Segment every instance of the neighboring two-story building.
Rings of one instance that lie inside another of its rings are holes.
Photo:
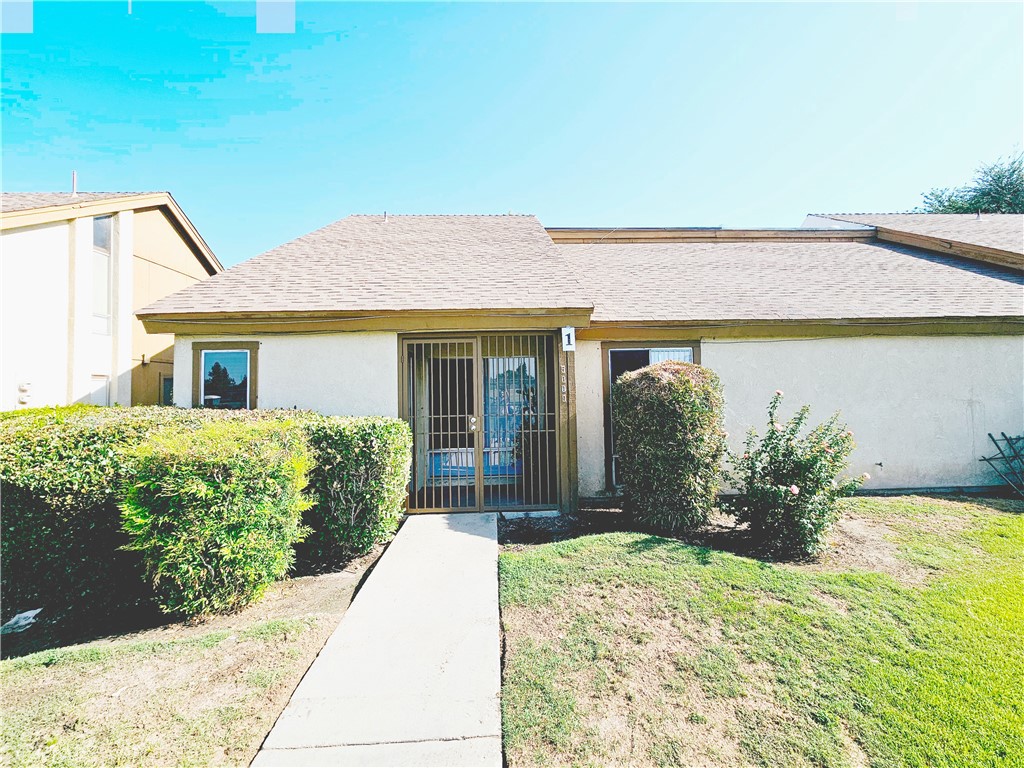
[[[3,193],[0,205],[0,410],[77,403],[120,405],[170,403],[173,383],[173,335],[147,333],[133,312],[159,299],[223,270],[216,257],[170,194],[163,192],[137,193],[43,193]]]

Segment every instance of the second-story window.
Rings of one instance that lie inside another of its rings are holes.
[[[108,216],[93,218],[93,300],[94,332],[101,334],[111,333],[112,299],[112,218]]]

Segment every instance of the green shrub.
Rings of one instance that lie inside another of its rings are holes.
[[[63,408],[41,408],[8,413],[0,422],[0,481],[3,507],[0,552],[4,618],[26,609],[46,607],[45,617],[76,605],[100,616],[112,606],[130,603],[146,596],[138,555],[120,549],[128,541],[121,530],[118,489],[134,470],[134,450],[156,426],[183,418],[190,412],[166,408],[107,408],[75,406]]]
[[[79,405],[6,412],[0,416],[0,479],[3,507],[0,549],[4,620],[20,611],[44,606],[46,618],[77,608],[97,616],[153,597],[145,580],[140,553],[123,549],[129,540],[123,529],[119,504],[124,500],[123,489],[134,482],[139,448],[158,429],[174,426],[191,431],[211,422],[250,425],[295,421],[314,453],[309,488],[320,502],[306,512],[306,522],[317,530],[303,554],[311,553],[321,562],[337,563],[393,536],[404,509],[411,441],[406,423],[395,419],[325,417],[311,412],[274,410],[230,411],[160,407],[104,408]]]
[[[138,449],[136,473],[122,506],[124,530],[132,537],[131,549],[140,551],[163,610],[192,616],[236,609],[260,597],[268,585],[286,574],[294,560],[293,545],[307,533],[301,522],[302,513],[310,504],[303,494],[311,461],[302,430],[289,421],[241,422],[231,418],[204,424],[199,429],[168,428],[155,434]]]
[[[307,416],[299,419],[315,460],[310,476],[310,489],[314,502],[304,518],[313,531],[306,545],[311,557],[321,560],[338,560],[368,552],[375,544],[392,538],[404,514],[411,458],[412,440],[410,429],[404,421],[392,418],[353,418]]]
[[[645,527],[670,534],[691,531],[705,524],[715,503],[720,473],[720,463],[725,451],[723,416],[724,399],[718,377],[713,371],[694,364],[667,361],[625,374],[614,384],[612,394],[614,426],[619,475],[622,481],[624,507]]]
[[[752,428],[748,434],[743,455],[730,454],[733,470],[727,473],[728,480],[740,493],[723,506],[741,522],[747,522],[756,541],[769,552],[784,557],[808,557],[820,551],[828,531],[838,518],[837,499],[851,495],[867,476],[842,480],[838,476],[847,468],[849,456],[855,446],[852,435],[837,413],[804,436],[800,434],[809,416],[809,406],[803,406],[787,423],[777,421],[777,411],[784,394],[777,390],[768,407],[769,422],[766,434],[762,439]]]

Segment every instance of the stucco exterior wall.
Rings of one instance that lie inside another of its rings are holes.
[[[331,415],[365,415],[398,416],[398,341],[396,332],[353,332],[310,335],[289,335],[196,337],[180,336],[176,338],[174,348],[174,404],[185,407],[192,406],[193,360],[192,343],[199,341],[255,341],[260,343],[258,358],[258,404],[260,408],[305,408]]]
[[[854,432],[857,448],[851,459],[851,474],[867,472],[872,476],[865,489],[969,487],[1001,484],[998,478],[978,457],[992,453],[988,432],[1018,434],[1024,431],[1024,336],[881,336],[794,340],[768,339],[753,340],[705,339],[701,341],[701,363],[715,370],[722,379],[726,398],[726,424],[732,448],[739,449],[749,427],[764,430],[767,406],[776,388],[785,391],[785,417],[802,404],[811,405],[811,423],[819,423],[838,409]],[[580,495],[584,497],[602,495],[605,487],[603,402],[599,342],[577,342],[577,385]]]
[[[69,326],[69,228],[66,222],[11,230],[3,233],[0,251],[0,302],[2,306],[0,370],[0,410],[12,410],[19,407],[19,385],[28,385],[29,402],[22,407],[66,404],[68,396]]]
[[[161,210],[154,209],[136,212],[134,218],[133,309],[138,310],[169,294],[208,277],[207,272]],[[138,318],[133,318],[131,349],[132,376],[131,380],[132,402],[136,404],[155,404],[160,402],[162,379],[173,376],[173,334],[148,334]]]
[[[0,277],[2,296],[2,371],[0,375],[0,410],[81,403],[130,405],[131,401],[131,357],[133,211],[123,211],[112,216],[111,271],[111,313],[109,327],[99,332],[93,313],[93,218],[85,217],[63,222],[13,229],[3,232]],[[28,386],[28,402],[22,402],[21,386]]]
[[[996,485],[1001,481],[978,457],[992,452],[987,432],[1019,434],[1024,426],[1024,336],[917,336],[754,341],[704,340],[701,346],[702,364],[715,370],[722,379],[727,400],[726,423],[731,445],[738,449],[749,426],[764,431],[767,404],[776,389],[784,390],[785,417],[805,402],[812,407],[812,423],[819,423],[838,409],[854,433],[857,448],[851,459],[851,473],[870,473],[866,489],[888,489]]]
[[[601,341],[577,340],[575,356],[577,425],[577,460],[580,497],[593,497],[605,493],[605,414],[603,396]]]

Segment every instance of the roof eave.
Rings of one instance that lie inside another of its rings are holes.
[[[1020,272],[1024,272],[1024,254],[966,242],[879,227],[875,231],[879,240],[923,249],[947,255],[993,264]]]
[[[158,192],[107,198],[96,200],[71,202],[48,206],[5,212],[0,217],[0,231],[35,226],[83,217],[102,216],[128,210],[141,210],[161,208],[166,212],[172,225],[210,275],[223,272],[224,268],[211,249],[170,193]]]
[[[400,331],[497,330],[511,328],[551,328],[563,326],[589,327],[593,306],[572,307],[557,307],[482,309],[440,309],[288,312],[165,312],[140,310],[136,315],[149,333],[174,333],[180,335],[210,335],[276,333],[300,333],[334,331]]]
[[[997,316],[920,316],[860,318],[779,318],[694,320],[592,320],[591,325],[577,334],[581,340],[696,340],[712,338],[813,338],[839,336],[910,335],[1018,335],[1024,332],[1024,315],[1001,315]]]

